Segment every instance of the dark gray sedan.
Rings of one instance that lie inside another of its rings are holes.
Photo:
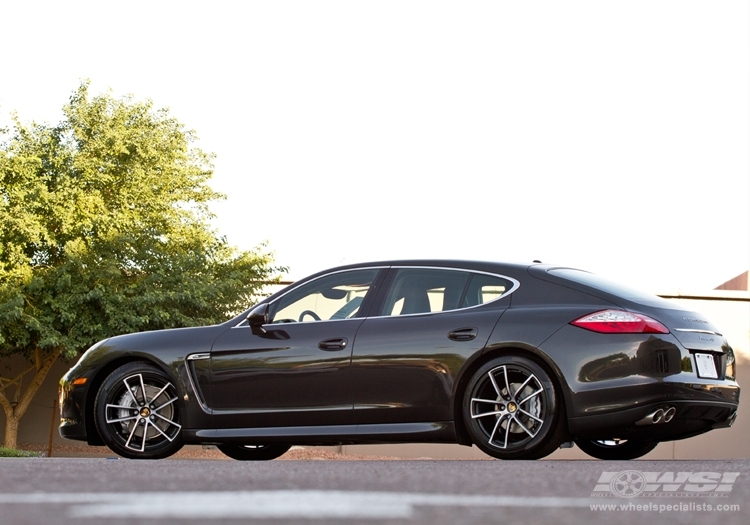
[[[661,441],[681,439],[733,424],[740,401],[732,349],[716,327],[701,315],[664,300],[609,282],[585,271],[539,264],[525,265],[484,262],[417,260],[350,265],[317,273],[282,290],[234,318],[217,326],[128,334],[101,341],[89,349],[61,381],[61,436],[107,446],[125,458],[166,458],[186,444],[214,444],[228,456],[242,460],[274,459],[296,444],[332,444],[426,442],[472,444],[500,459],[541,459],[571,440],[589,454],[606,460],[642,457]]]

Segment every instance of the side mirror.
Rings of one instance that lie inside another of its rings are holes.
[[[266,331],[263,327],[263,325],[268,324],[269,319],[268,310],[268,304],[261,304],[250,311],[246,318],[251,330],[254,335],[262,335],[266,333]]]

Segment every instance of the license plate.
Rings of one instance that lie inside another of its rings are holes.
[[[704,353],[694,353],[699,377],[706,378],[717,379],[718,376],[713,355]]]

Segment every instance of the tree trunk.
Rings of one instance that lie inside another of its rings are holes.
[[[3,408],[6,416],[4,441],[4,446],[8,448],[16,448],[17,444],[17,436],[20,420],[28,408],[33,398],[39,389],[47,375],[51,367],[60,355],[60,349],[55,349],[51,354],[44,356],[41,349],[36,349],[35,354],[36,371],[31,381],[25,390],[21,394],[16,406],[12,405],[4,394],[0,391],[0,404]]]
[[[14,449],[17,447],[17,436],[19,424],[19,418],[13,415],[9,416],[6,412],[5,432],[4,439],[4,447]]]

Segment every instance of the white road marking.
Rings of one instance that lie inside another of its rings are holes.
[[[411,518],[417,507],[509,507],[588,508],[591,503],[606,503],[603,498],[592,499],[587,498],[469,495],[322,490],[276,490],[272,491],[199,492],[44,493],[18,494],[0,494],[0,504],[68,504],[67,514],[74,518],[171,518],[194,519],[247,518]]]

